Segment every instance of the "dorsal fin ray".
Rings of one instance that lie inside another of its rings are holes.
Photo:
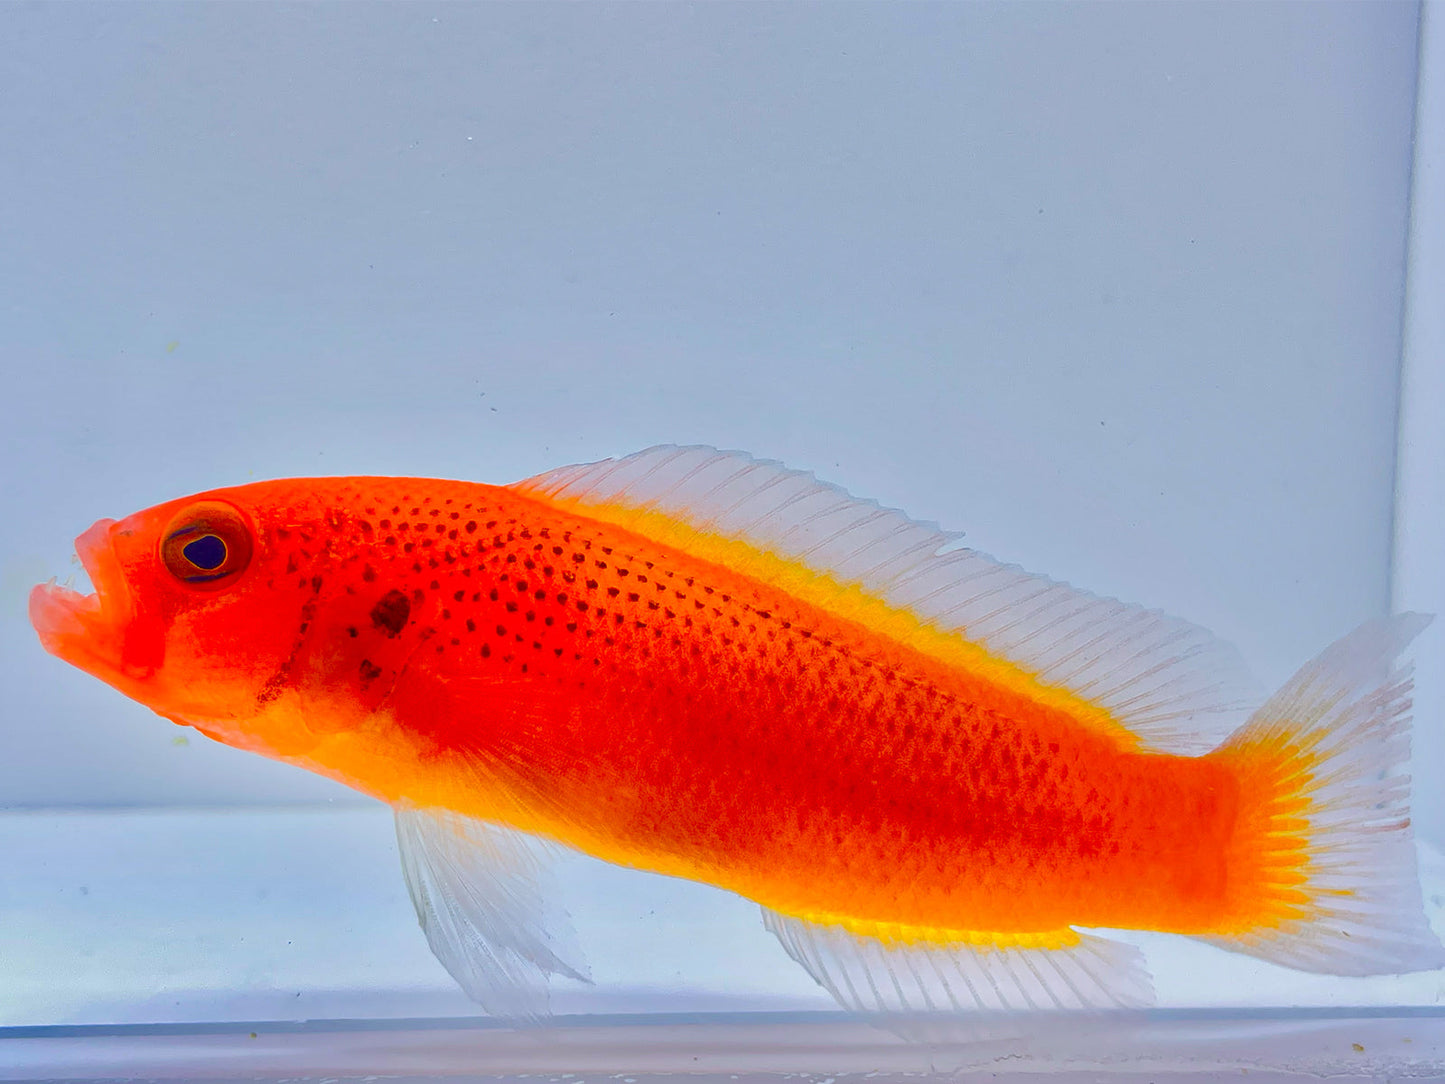
[[[1026,673],[1043,686],[1060,689],[1102,709],[1149,748],[1196,754],[1214,747],[1236,727],[1259,698],[1254,681],[1234,648],[1200,627],[1162,613],[1091,594],[960,546],[961,533],[947,532],[783,465],[709,447],[664,445],[621,458],[560,468],[513,485],[519,492],[623,526],[635,526],[636,514],[657,513],[684,531],[736,541],[829,580],[839,595],[852,588],[913,617],[934,634],[961,638]]]

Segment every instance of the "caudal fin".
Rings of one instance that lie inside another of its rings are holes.
[[[1211,756],[1230,762],[1240,781],[1240,807],[1228,863],[1232,897],[1228,927],[1201,938],[1220,947],[1306,971],[1350,975],[1396,973],[1445,967],[1445,953],[1424,917],[1409,811],[1410,777],[1401,770],[1409,755],[1411,667],[1396,665],[1396,658],[1432,619],[1427,615],[1405,614],[1364,624],[1304,666]]]

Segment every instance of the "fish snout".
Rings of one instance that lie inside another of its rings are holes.
[[[101,678],[120,668],[125,630],[131,615],[130,594],[114,545],[115,520],[102,519],[79,536],[75,543],[76,553],[93,586],[93,593],[86,594],[51,581],[33,588],[29,597],[28,614],[45,650]]]

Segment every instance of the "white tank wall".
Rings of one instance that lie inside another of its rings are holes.
[[[1392,480],[1417,14],[1413,4],[568,7],[413,5],[378,7],[12,5],[0,12],[0,372],[0,679],[0,806],[226,804],[347,799],[340,788],[180,732],[40,652],[23,614],[28,585],[69,568],[69,540],[92,521],[215,484],[308,473],[422,473],[497,481],[667,440],[708,442],[770,455],[969,534],[978,547],[1098,591],[1171,609],[1236,640],[1270,683],[1389,601]]]
[[[1426,8],[1422,19],[1406,301],[1393,572],[1393,608],[1445,614],[1445,11],[1438,2]],[[1445,620],[1438,619],[1421,637],[1416,652],[1414,763],[1416,776],[1415,821],[1423,836],[1445,845],[1445,789],[1440,783],[1445,761]]]

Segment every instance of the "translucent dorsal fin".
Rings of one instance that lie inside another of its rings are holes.
[[[545,872],[536,847],[544,845],[516,832],[443,810],[398,805],[395,810],[396,829],[404,877],[422,929],[434,954],[467,994],[491,1015],[524,1020],[538,1019],[549,1014],[548,976],[554,974],[589,982],[565,916],[549,912],[541,881]]]
[[[1180,753],[1201,753],[1223,741],[1259,699],[1255,684],[1235,649],[1204,629],[1167,615],[1084,592],[959,546],[960,534],[948,532],[779,464],[706,446],[658,446],[623,458],[560,468],[515,484],[517,491],[629,527],[628,512],[661,513],[685,531],[735,540],[826,577],[842,588],[854,587],[896,609],[909,613],[935,634],[961,637],[1024,671],[1044,686],[1061,689],[1102,708],[1149,747]]]
[[[1051,949],[1003,943],[892,943],[852,932],[840,926],[815,923],[763,909],[764,925],[780,940],[786,952],[844,1007],[857,1012],[892,1014],[948,1013],[993,1014],[1021,1011],[1075,1011],[1147,1007],[1154,1001],[1152,984],[1141,953],[1133,946],[1067,929],[1057,932],[1062,943]]]

